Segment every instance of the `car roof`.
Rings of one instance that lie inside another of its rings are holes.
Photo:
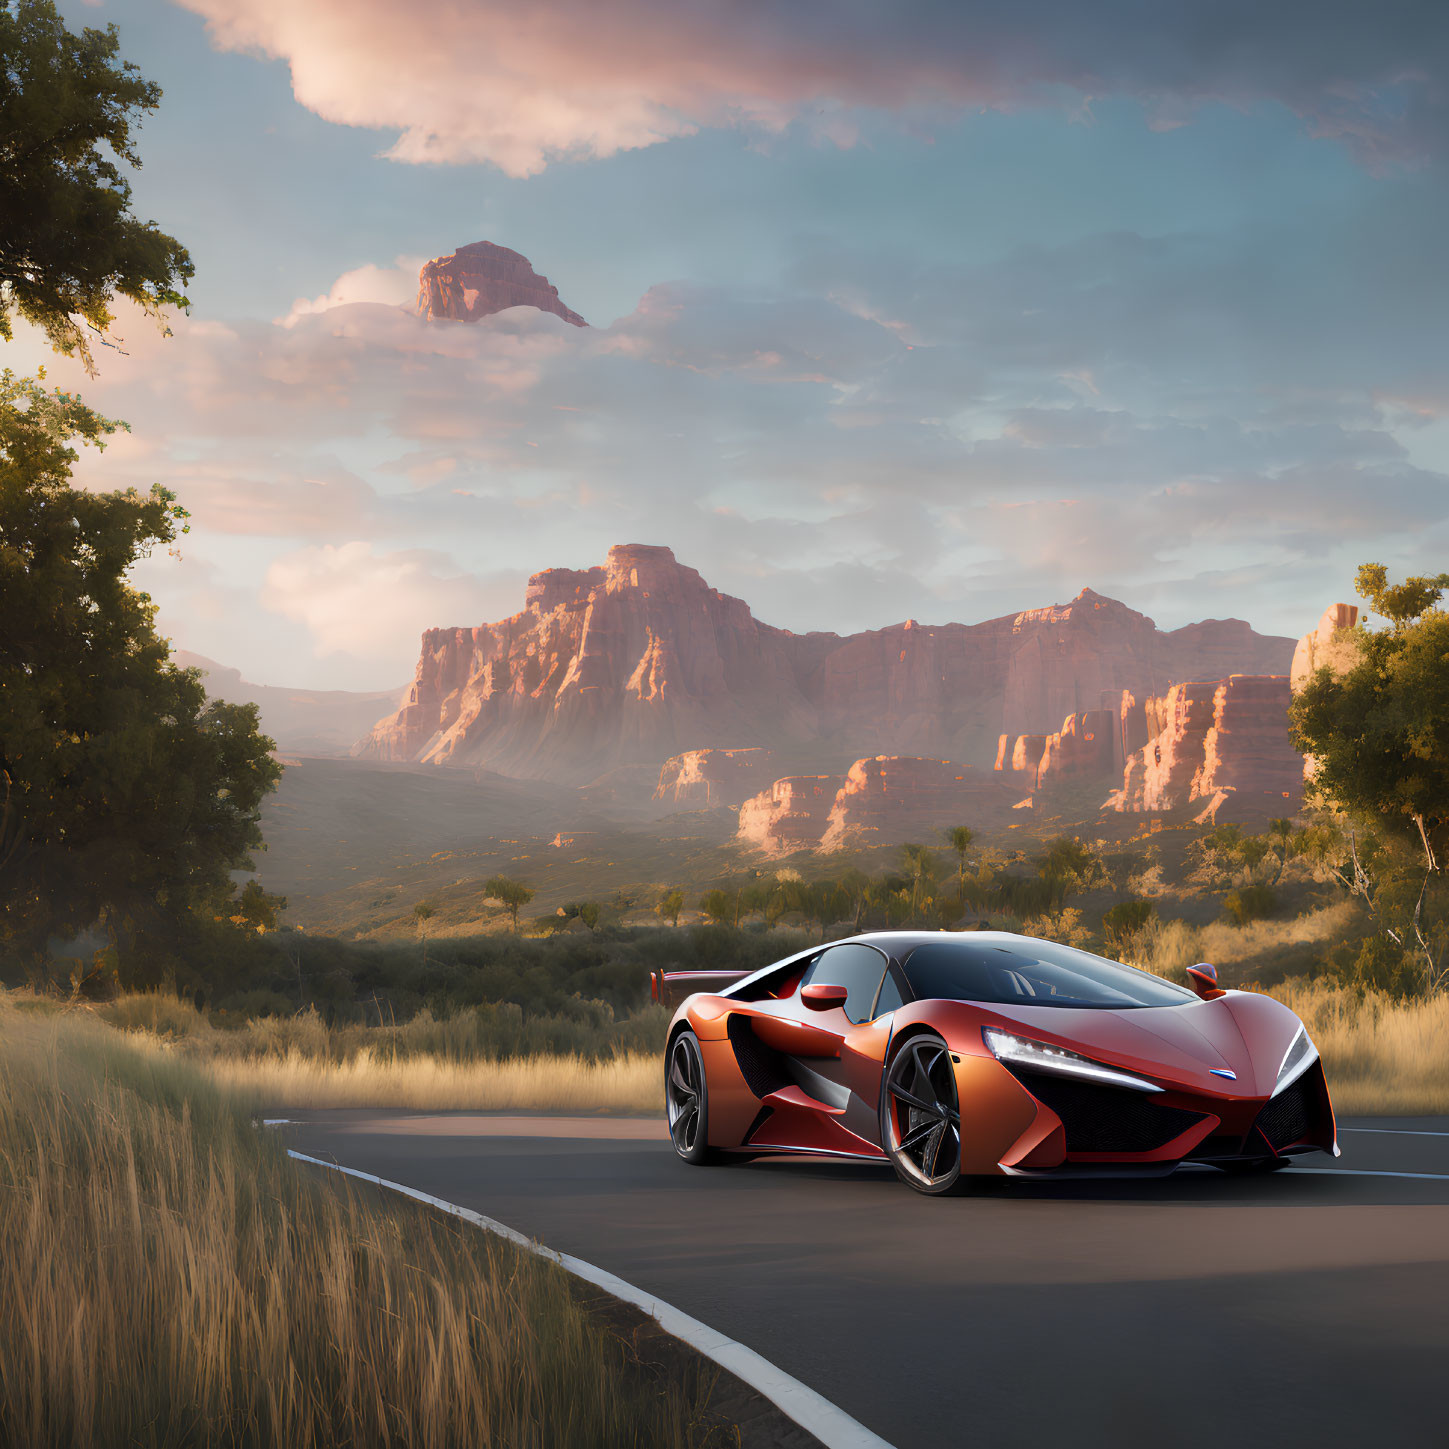
[[[724,996],[734,995],[738,989],[750,986],[761,977],[782,967],[798,962],[803,962],[829,948],[850,944],[866,944],[881,950],[898,963],[915,947],[927,943],[966,939],[977,942],[1022,942],[1039,939],[1015,933],[996,931],[898,931],[865,931],[852,936],[814,945],[804,950],[792,953],[762,967],[717,993]]]

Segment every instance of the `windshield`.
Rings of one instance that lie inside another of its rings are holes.
[[[904,961],[905,975],[917,999],[940,999],[1033,1006],[1114,1009],[1178,1005],[1198,999],[1193,992],[1148,973],[1089,953],[1047,941],[981,941],[951,940],[918,945]]]

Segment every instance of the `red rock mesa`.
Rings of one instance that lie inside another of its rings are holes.
[[[800,748],[829,766],[875,755],[919,755],[991,768],[1001,733],[1022,734],[1100,707],[1103,694],[1159,695],[1174,680],[1287,670],[1294,641],[1256,634],[1240,620],[1211,621],[1168,632],[1122,604],[1085,590],[1072,602],[968,625],[924,626],[913,621],[853,635],[791,633],[757,621],[744,601],[719,593],[662,547],[623,545],[611,548],[602,567],[546,570],[530,579],[522,611],[497,623],[425,632],[415,680],[403,709],[379,723],[356,752],[376,759],[484,766],[503,773],[581,783],[616,765],[659,765],[671,755],[708,748]]]
[[[556,288],[534,270],[528,259],[519,253],[486,241],[465,245],[453,253],[430,260],[420,270],[417,310],[425,319],[473,321],[511,307],[530,306],[552,314],[573,325],[585,328],[587,322],[561,302]]]
[[[1121,812],[1152,813],[1196,806],[1199,817],[1220,820],[1256,820],[1296,814],[1302,801],[1303,761],[1288,739],[1287,712],[1292,695],[1288,675],[1254,676],[1234,675],[1223,681],[1174,684],[1163,699],[1147,699],[1143,711],[1149,740],[1126,761],[1122,787],[1110,796],[1107,805]]]
[[[1097,709],[1068,715],[1058,732],[1048,735],[999,736],[996,771],[1005,772],[1022,788],[1029,791],[1067,779],[1080,779],[1110,775],[1120,764],[1118,749],[1119,723],[1116,712],[1110,709]]]
[[[670,757],[663,765],[653,798],[685,808],[704,808],[718,806],[738,807],[765,784],[774,755],[772,751],[758,746],[738,749],[705,748]]]

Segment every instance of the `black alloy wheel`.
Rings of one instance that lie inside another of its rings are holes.
[[[713,1155],[708,1146],[708,1099],[707,1086],[698,1039],[692,1031],[681,1031],[673,1041],[666,1060],[666,1102],[669,1130],[676,1153],[686,1162],[697,1165],[712,1161]]]
[[[960,1115],[954,1065],[946,1043],[936,1035],[912,1037],[894,1056],[887,1069],[881,1100],[881,1138],[899,1177],[917,1190],[932,1196],[964,1192],[969,1180],[962,1177]]]

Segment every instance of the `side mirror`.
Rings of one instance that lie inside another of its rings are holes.
[[[1187,968],[1189,983],[1198,996],[1204,1000],[1212,1000],[1227,994],[1218,986],[1218,975],[1215,966],[1209,963],[1199,963]]]
[[[821,983],[813,983],[805,986],[801,991],[801,998],[806,1007],[816,1010],[825,1010],[844,1006],[848,996],[848,990],[844,985]]]

